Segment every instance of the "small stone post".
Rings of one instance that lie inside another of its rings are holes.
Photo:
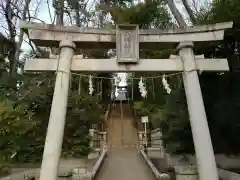
[[[64,133],[65,120],[67,108],[68,95],[69,89],[70,77],[70,73],[71,61],[74,54],[75,45],[72,41],[66,40],[60,41],[60,54],[58,67],[52,104],[47,133],[46,137],[44,150],[42,163],[40,173],[40,180],[56,180],[57,178],[59,164],[62,146],[63,137]]]
[[[198,76],[195,58],[193,51],[193,46],[194,46],[192,42],[181,42],[177,48],[184,65],[184,72],[183,77],[186,97],[188,106],[188,110],[190,118],[190,121],[192,132],[195,149],[196,156],[199,175],[199,180],[219,180],[213,149],[205,110]]]
[[[102,132],[103,140],[103,145],[102,149],[105,149],[107,146],[107,132]]]
[[[91,139],[90,140],[89,145],[92,150],[95,146],[94,145],[94,139],[95,141],[94,133],[95,135],[94,129],[89,129],[89,135]]]
[[[139,143],[139,147],[140,149],[144,149],[144,137],[143,139],[144,132],[140,132],[142,131],[138,132]]]

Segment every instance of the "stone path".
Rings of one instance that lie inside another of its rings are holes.
[[[141,158],[139,154],[135,148],[124,148],[126,149],[117,150],[115,149],[110,151],[108,156],[104,162],[103,167],[101,168],[99,173],[97,177],[97,180],[155,180],[155,179],[151,172]]]

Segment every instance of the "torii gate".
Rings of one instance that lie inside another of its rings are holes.
[[[60,55],[58,59],[42,59],[26,60],[25,67],[25,71],[57,71],[57,74],[51,111],[47,133],[40,175],[40,180],[56,180],[62,144],[67,106],[70,75],[70,71],[108,71],[112,72],[151,71],[162,71],[166,72],[183,71],[183,77],[186,96],[197,161],[198,169],[200,180],[218,180],[218,176],[214,154],[201,92],[198,76],[198,70],[205,71],[228,71],[229,67],[226,59],[206,59],[202,56],[195,56],[193,50],[193,46],[202,46],[206,40],[209,43],[223,40],[225,30],[232,28],[232,22],[222,23],[205,26],[199,26],[183,29],[177,29],[165,31],[161,31],[156,29],[139,30],[137,25],[118,25],[116,30],[72,27],[66,27],[32,23],[21,21],[19,26],[24,29],[28,29],[29,37],[36,45],[43,46],[60,47]],[[74,56],[74,48],[83,48],[117,48],[117,59],[84,59],[79,56]],[[170,59],[139,59],[139,47],[145,49],[177,48],[180,56],[171,56]]]

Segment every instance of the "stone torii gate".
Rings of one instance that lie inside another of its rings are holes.
[[[139,30],[137,25],[118,25],[116,29],[101,29],[57,26],[42,24],[32,23],[21,21],[20,27],[27,30],[30,38],[36,45],[41,46],[60,47],[60,53],[59,58],[54,59],[39,59],[27,60],[25,64],[25,71],[57,71],[55,87],[45,145],[40,176],[40,180],[56,180],[62,144],[67,106],[70,75],[70,71],[84,71],[91,72],[96,71],[123,72],[146,71],[153,71],[174,72],[179,71],[183,72],[183,77],[186,96],[197,161],[198,169],[200,180],[218,180],[218,176],[214,154],[201,92],[198,76],[198,70],[205,71],[228,71],[229,67],[226,59],[205,59],[204,56],[195,56],[193,50],[193,46],[203,46],[204,42],[213,43],[224,39],[224,30],[232,28],[232,22],[222,23],[212,25],[162,31],[155,29]],[[79,56],[74,55],[74,48],[96,48],[117,49],[117,59],[85,59]],[[172,56],[168,59],[139,59],[139,49],[150,49],[177,48],[179,56]]]

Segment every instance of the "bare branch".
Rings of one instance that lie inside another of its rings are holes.
[[[12,22],[12,17],[13,19],[14,15],[13,11],[11,7],[11,1],[9,0],[7,0],[5,9],[4,10],[4,14],[8,28],[9,33],[9,37],[12,42],[15,42],[15,38],[16,32],[15,26]]]
[[[20,50],[23,40],[24,33],[23,29],[20,29],[19,40],[17,44],[16,43],[16,47],[15,58],[13,62],[13,66],[14,70],[12,71],[13,75],[12,73],[13,76],[15,72],[16,74],[15,69],[17,66],[17,62],[18,64],[20,54]],[[23,10],[22,20],[26,20],[27,16],[27,14],[29,7],[29,3],[30,5],[31,0],[25,0],[24,11]]]
[[[188,0],[182,0],[184,6],[189,16],[191,21],[194,25],[197,24],[197,21],[193,12],[187,1]]]
[[[49,2],[47,1],[48,10],[51,23],[52,22],[53,22],[51,13],[50,8]]]
[[[43,0],[40,0],[37,5],[35,9],[35,11],[33,16],[36,17],[37,16],[37,12],[40,5],[42,1]]]
[[[6,34],[9,33],[7,28],[2,25],[0,26],[4,29],[5,29]],[[29,44],[29,42],[23,39],[23,41],[30,45],[31,46],[33,45]],[[17,34],[15,35],[19,37],[19,35]],[[31,42],[32,44],[32,41]]]
[[[196,0],[192,0],[192,7],[193,7],[195,12],[198,13],[199,13],[199,8],[198,1]]]
[[[33,19],[37,20],[44,24],[46,24],[46,22],[36,17],[30,17],[30,20]]]
[[[72,16],[71,18],[71,13],[68,11],[64,12],[67,14],[70,20],[70,24],[72,25],[73,23]]]

